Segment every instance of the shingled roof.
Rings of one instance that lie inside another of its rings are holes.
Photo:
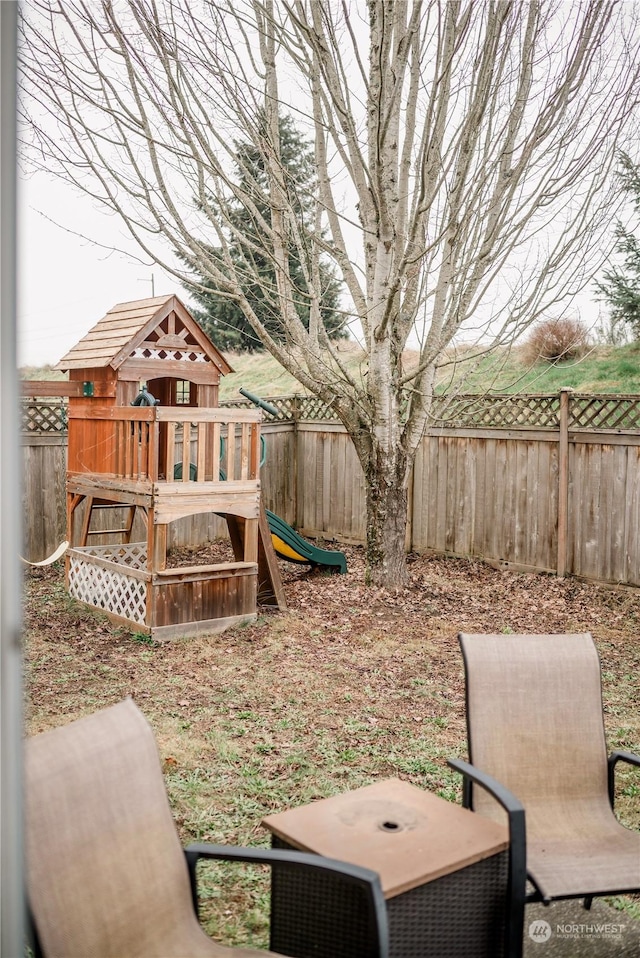
[[[224,375],[233,370],[176,295],[164,296],[117,304],[59,361],[56,368],[64,370],[75,369],[110,367],[116,370],[137,350],[151,345],[158,350],[198,351],[204,353],[206,361],[213,362]]]

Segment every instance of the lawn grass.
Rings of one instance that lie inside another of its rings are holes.
[[[157,740],[172,808],[182,840],[267,845],[268,836],[260,821],[265,815],[390,777],[399,777],[454,801],[460,801],[460,782],[445,764],[449,755],[465,756],[464,677],[456,636],[458,631],[524,632],[593,631],[602,660],[605,721],[610,747],[639,751],[640,596],[548,576],[500,572],[476,561],[410,556],[411,587],[397,594],[364,587],[362,550],[346,548],[350,571],[345,576],[316,574],[282,563],[289,613],[261,612],[256,624],[215,636],[205,636],[158,645],[140,635],[112,625],[100,614],[76,603],[66,594],[59,566],[27,573],[25,594],[27,726],[32,733],[67,722],[131,695],[152,724]],[[202,913],[207,931],[229,943],[262,946],[267,943],[268,878],[262,869],[207,864],[203,866]],[[622,767],[617,800],[621,820],[640,828],[640,774]],[[628,911],[638,906],[626,898],[620,903]]]

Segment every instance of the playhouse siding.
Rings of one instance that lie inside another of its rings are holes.
[[[151,587],[150,620],[149,625],[152,630],[192,623],[245,616],[256,614],[258,564],[239,564],[233,569],[207,570],[191,573],[171,570],[172,581],[162,582],[160,576],[155,577]]]

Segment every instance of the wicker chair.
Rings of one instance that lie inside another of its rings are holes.
[[[276,954],[272,937],[271,952],[225,947],[213,942],[202,929],[197,919],[196,865],[200,857],[267,864],[274,869],[313,871],[318,881],[335,885],[339,895],[353,896],[354,906],[349,928],[330,931],[339,937],[339,948],[331,941],[307,940],[318,928],[313,901],[298,901],[284,920],[296,923],[300,951],[289,952],[303,958],[310,954],[332,958],[339,953],[356,958],[387,958],[386,907],[377,876],[368,870],[306,853],[195,844],[183,852],[169,807],[152,729],[131,699],[92,715],[27,740],[25,753],[25,824],[28,898],[34,926],[34,945],[37,953],[58,958],[232,958]]]
[[[448,763],[464,775],[464,804],[483,815],[499,820],[504,816],[491,793],[508,809],[511,832],[512,936],[515,943],[522,935],[525,901],[551,902],[556,899],[583,898],[588,909],[594,896],[640,891],[640,834],[620,825],[614,814],[614,769],[619,760],[640,766],[640,756],[625,752],[614,752],[607,759],[598,655],[591,634],[543,635],[459,635],[466,673],[467,721],[470,764],[453,759]],[[532,885],[527,893],[526,877]]]

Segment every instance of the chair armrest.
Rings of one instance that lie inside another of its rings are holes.
[[[524,806],[509,790],[494,778],[461,759],[449,759],[446,764],[463,775],[464,806],[471,808],[471,781],[485,789],[505,810],[508,817],[509,839],[509,865],[508,888],[509,911],[506,938],[506,955],[510,958],[521,958],[523,946],[524,914],[526,890],[526,830]]]
[[[618,761],[622,761],[635,766],[640,767],[640,756],[630,752],[624,751],[613,751],[608,758],[608,789],[611,808],[614,809],[615,795],[615,767]]]
[[[522,812],[524,817],[524,806],[509,790],[496,779],[472,765],[460,759],[451,758],[446,761],[449,766],[463,775],[465,784],[474,782],[482,787],[493,796],[508,814]],[[463,802],[464,807],[470,807],[470,803]],[[467,799],[471,793],[467,792]]]
[[[271,865],[276,868],[280,865],[303,869],[312,869],[333,876],[362,888],[368,896],[373,936],[377,943],[376,958],[388,958],[389,953],[387,909],[379,878],[376,872],[360,866],[314,854],[295,850],[273,849],[265,847],[247,847],[193,843],[184,849],[188,867],[195,911],[198,915],[196,868],[199,859],[209,859]],[[310,908],[314,908],[314,903],[310,901]]]

